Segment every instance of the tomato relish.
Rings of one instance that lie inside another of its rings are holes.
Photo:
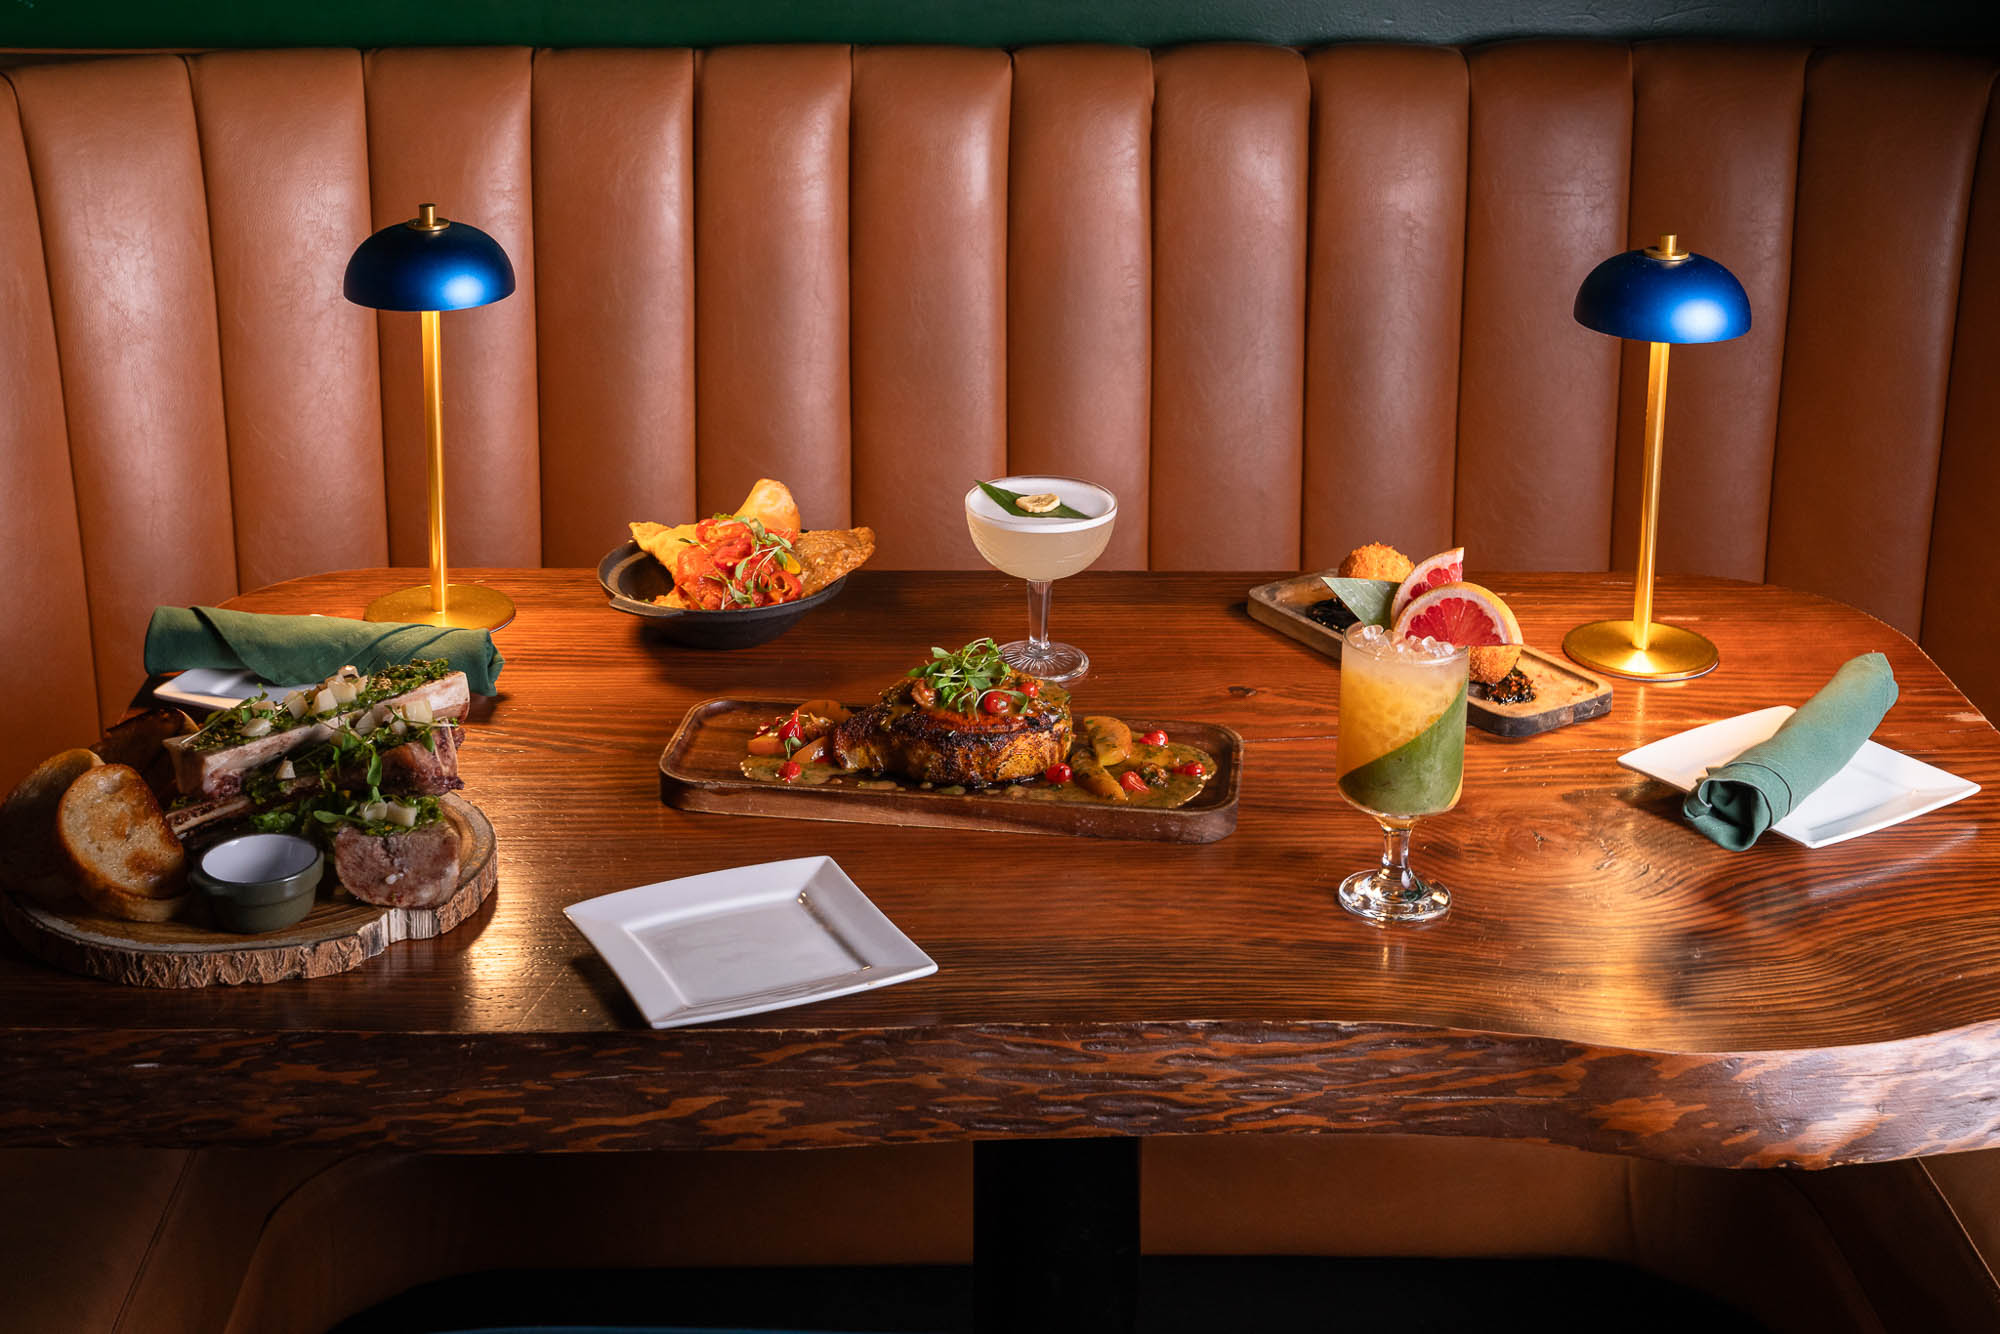
[[[757,520],[719,516],[697,523],[695,536],[676,557],[672,568],[676,586],[689,605],[700,610],[722,610],[765,606],[797,600],[803,593],[800,564],[792,545],[797,533],[768,527]]]

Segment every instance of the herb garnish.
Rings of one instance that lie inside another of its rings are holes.
[[[250,818],[253,827],[261,832],[317,833],[329,837],[335,825],[351,822],[371,834],[400,832],[404,826],[361,820],[359,811],[372,802],[382,801],[383,753],[407,744],[419,744],[436,753],[436,730],[458,725],[449,719],[424,723],[407,722],[404,734],[393,733],[387,725],[365,735],[343,724],[328,739],[289,758],[296,777],[285,781],[276,777],[276,763],[249,779],[244,792],[265,809]],[[390,797],[402,805],[417,805],[419,828],[441,815],[435,796]]]
[[[954,653],[940,647],[933,647],[931,660],[908,672],[907,677],[925,680],[935,691],[939,702],[950,711],[972,713],[987,692],[1000,688],[1013,672],[1002,656],[998,644],[989,637],[974,641]],[[1017,690],[1004,690],[1018,713],[1028,696]]]
[[[1022,509],[1019,504],[1023,494],[1006,490],[987,482],[981,481],[976,484],[1005,512],[1015,517],[1036,518],[1084,519],[1094,517],[1083,513],[1065,504],[1060,503],[1052,509],[1038,513]]]
[[[359,690],[351,703],[337,705],[332,711],[296,717],[262,693],[235,706],[210,714],[199,731],[188,740],[192,749],[199,751],[221,749],[246,740],[244,729],[252,720],[267,719],[270,725],[263,735],[282,733],[306,725],[328,722],[337,717],[344,717],[447,676],[453,670],[447,659],[420,659],[407,663],[388,666],[359,682]],[[315,692],[323,686],[307,686],[306,691]]]

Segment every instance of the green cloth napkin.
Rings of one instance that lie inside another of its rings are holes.
[[[1709,773],[1684,800],[1683,814],[1699,831],[1727,850],[1747,850],[1769,826],[1786,817],[1797,805],[1839,771],[1871,735],[1897,698],[1898,688],[1885,655],[1868,652],[1844,663],[1827,685],[1796,709],[1774,735]]]
[[[321,681],[349,663],[365,673],[418,659],[442,658],[467,675],[469,690],[482,695],[494,695],[503,661],[488,630],[450,629],[421,624],[370,622],[343,618],[262,614],[199,606],[156,608],[147,630],[144,653],[146,671],[154,673],[200,668],[248,668],[268,683],[298,685]]]

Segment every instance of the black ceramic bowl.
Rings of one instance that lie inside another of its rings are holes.
[[[663,566],[631,540],[607,554],[600,562],[597,575],[614,608],[641,618],[659,638],[683,646],[708,649],[734,649],[756,646],[776,638],[814,608],[834,598],[844,586],[845,577],[800,600],[758,608],[717,611],[678,610],[656,605],[651,599],[669,592],[673,584]]]

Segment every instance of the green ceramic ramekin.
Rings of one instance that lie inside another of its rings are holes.
[[[312,842],[294,835],[277,833],[253,833],[225,840],[205,850],[189,873],[190,882],[207,900],[215,923],[225,930],[247,934],[265,933],[295,924],[310,912],[323,871],[323,855]]]

